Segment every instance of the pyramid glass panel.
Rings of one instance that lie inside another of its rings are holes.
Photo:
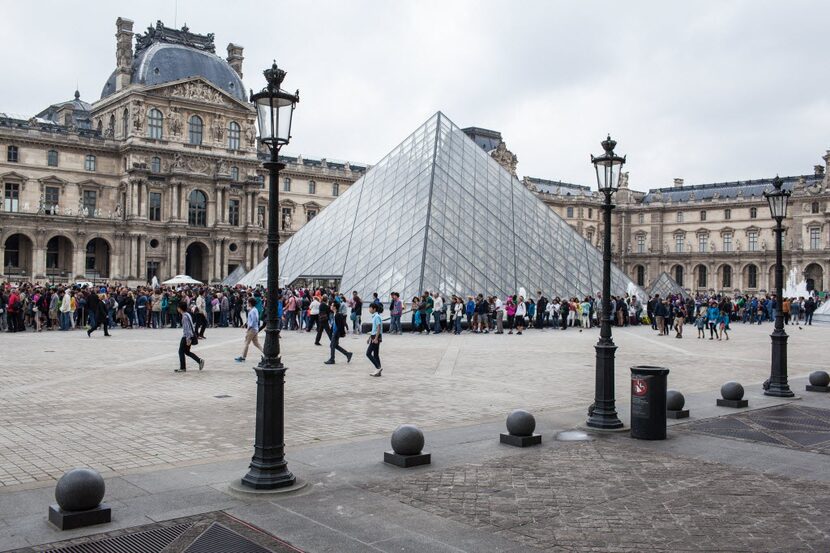
[[[685,299],[690,297],[686,290],[682,287],[666,272],[662,272],[655,280],[648,289],[648,295],[651,296],[658,294],[663,298],[673,295],[679,295]]]
[[[330,277],[340,278],[342,291],[356,290],[365,297],[375,291],[386,301],[393,290],[399,292],[406,301],[426,290],[437,290],[446,295],[513,295],[523,289],[531,296],[539,289],[549,296],[584,296],[601,290],[602,254],[462,132],[440,111],[429,119],[326,208],[280,247],[280,282],[289,283],[301,278]],[[612,294],[624,294],[637,288],[621,271],[612,266]],[[266,277],[266,259],[239,282],[252,286]]]

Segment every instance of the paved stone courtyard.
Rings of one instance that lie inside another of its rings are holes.
[[[174,374],[179,330],[114,330],[112,339],[98,335],[89,340],[82,331],[3,334],[4,356],[0,363],[0,487],[49,483],[73,466],[91,466],[108,475],[243,457],[252,449],[255,390],[252,354],[244,365],[232,361],[240,351],[243,335],[239,329],[210,329],[197,351],[208,360],[205,371]],[[511,408],[524,407],[539,413],[586,408],[593,395],[593,347],[598,331],[528,331],[524,335],[388,336],[383,345],[384,376],[370,379],[364,337],[348,337],[344,345],[357,353],[352,364],[323,365],[329,350],[313,345],[313,335],[286,331],[282,344],[288,371],[286,391],[286,442],[289,447],[387,434],[400,423],[412,422],[431,430],[502,418]],[[690,333],[682,340],[660,336],[643,327],[616,330],[618,402],[623,409],[628,402],[628,367],[639,363],[669,366],[670,386],[689,393],[717,390],[724,381],[734,379],[754,387],[768,375],[770,326],[735,325],[730,342],[698,340]],[[802,375],[823,366],[817,355],[830,335],[830,328],[814,327],[791,331],[790,372]]]

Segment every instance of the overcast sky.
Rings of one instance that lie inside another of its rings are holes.
[[[244,78],[247,88],[263,88],[262,70],[274,59],[289,72],[284,86],[302,90],[292,142],[285,153],[374,163],[438,109],[458,125],[498,129],[519,160],[518,174],[595,185],[589,154],[601,152],[599,143],[609,131],[619,143],[617,153],[627,154],[631,188],[644,189],[670,185],[674,177],[683,177],[688,184],[810,173],[830,145],[830,78],[826,29],[830,16],[828,1],[577,1],[374,1],[338,0],[313,2],[184,0],[164,0],[87,0],[79,2],[31,0],[3,2],[0,29],[5,51],[0,58],[0,111],[32,115],[50,104],[71,98],[77,81],[83,100],[96,100],[115,63],[115,20],[119,15],[134,20],[138,33],[159,19],[169,26],[187,24],[193,33],[215,32],[217,52],[225,58],[228,41],[245,46]]]

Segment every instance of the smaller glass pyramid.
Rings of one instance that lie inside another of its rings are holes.
[[[533,297],[538,289],[551,297],[581,297],[601,291],[602,254],[470,139],[440,111],[423,124],[344,193],[280,247],[280,282],[289,284],[297,279],[340,278],[342,291],[356,290],[363,296],[376,291],[384,301],[395,290],[407,301],[426,290],[463,296],[479,294],[505,296],[524,290]],[[612,266],[612,294],[623,295],[635,286],[616,266]],[[266,259],[239,282],[246,285],[256,285],[266,274]]]
[[[648,294],[650,297],[658,294],[663,298],[673,295],[679,295],[685,299],[690,297],[686,290],[677,283],[668,273],[664,271],[657,278],[648,289]]]

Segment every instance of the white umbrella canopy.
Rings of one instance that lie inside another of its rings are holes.
[[[163,282],[162,284],[167,285],[192,284],[203,284],[202,282],[195,279],[187,275],[177,275],[172,278]]]

